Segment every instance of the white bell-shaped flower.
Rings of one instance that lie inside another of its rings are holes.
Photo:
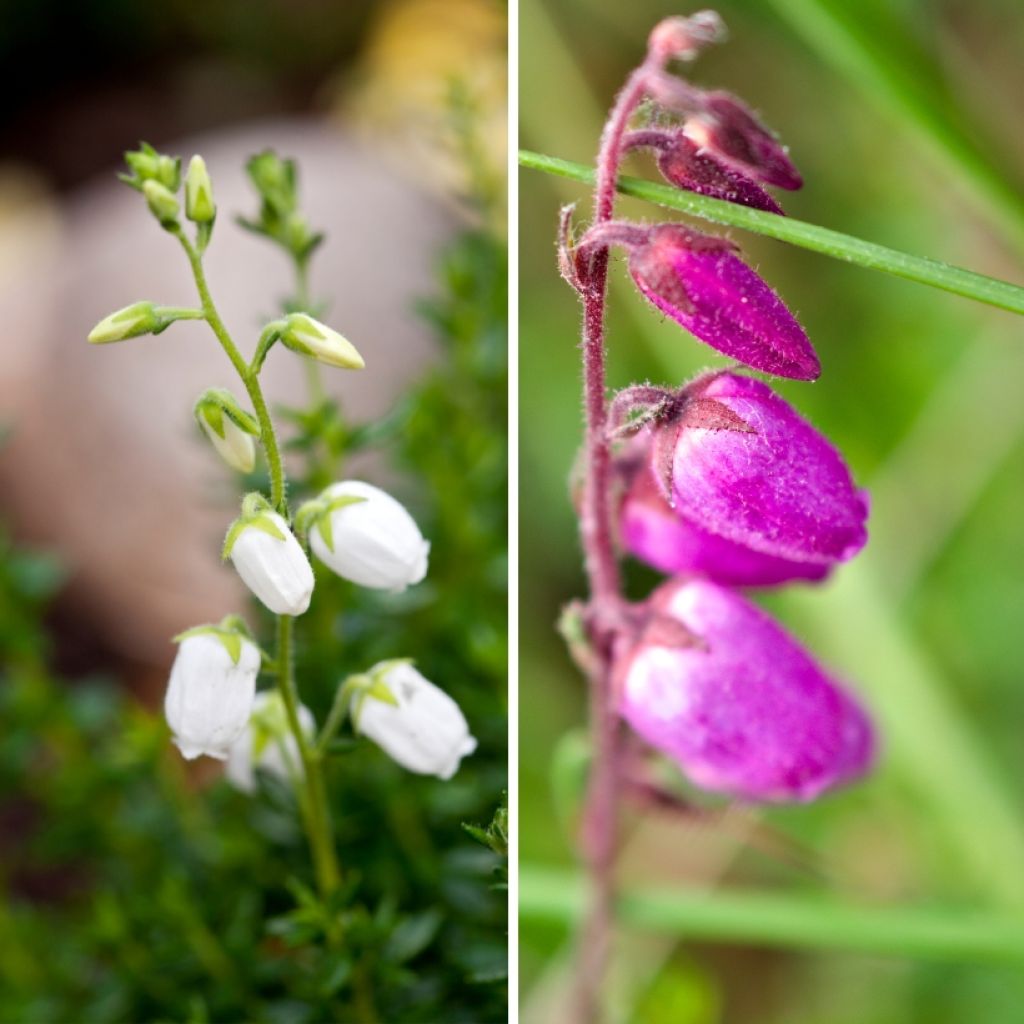
[[[311,548],[320,560],[341,577],[366,587],[397,592],[421,581],[427,573],[430,545],[423,537],[416,523],[402,504],[384,491],[366,482],[350,480],[333,484],[325,490],[315,504],[322,508],[309,534]]]
[[[179,638],[179,649],[172,668],[165,700],[165,714],[176,744],[185,758],[192,759],[204,754],[222,760],[226,759],[231,746],[245,729],[253,703],[261,659],[258,647],[244,636],[211,626],[190,630]]]
[[[470,732],[465,718],[455,701],[406,662],[390,662],[371,669],[367,676],[385,687],[395,703],[378,698],[372,687],[357,699],[353,719],[356,730],[371,739],[401,766],[414,773],[434,775],[442,779],[449,779],[455,774],[462,758],[476,750],[477,742]]]
[[[304,777],[304,770],[297,742],[290,728],[283,699],[278,690],[268,690],[256,694],[251,715],[244,730],[230,747],[224,776],[234,786],[243,792],[252,793],[256,788],[255,770],[259,769],[286,782],[300,782]],[[315,736],[316,724],[311,710],[300,704],[297,710],[300,726],[305,736],[311,739]]]
[[[230,557],[241,578],[260,601],[274,614],[297,616],[308,610],[314,586],[314,576],[308,558],[283,518],[273,510],[260,494],[246,496],[242,507],[243,515],[231,526],[225,543],[224,556]]]

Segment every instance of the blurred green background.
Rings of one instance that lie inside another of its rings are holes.
[[[700,888],[732,887],[814,895],[880,907],[1024,908],[1024,657],[1024,545],[1019,534],[1024,497],[1024,325],[1012,315],[734,230],[730,235],[802,319],[825,365],[820,382],[778,387],[836,443],[872,496],[871,543],[824,588],[790,588],[763,601],[830,666],[856,686],[878,719],[884,749],[877,773],[865,783],[808,807],[755,812],[733,807],[709,821],[631,820],[626,827],[626,879]],[[1024,282],[1024,140],[1018,111],[1024,88],[1024,10],[1017,1],[733,0],[716,5],[731,31],[727,44],[710,49],[688,73],[696,81],[743,96],[783,138],[807,181],[803,191],[781,197],[790,216],[1013,281]],[[583,187],[522,170],[520,212],[521,857],[526,887],[531,867],[572,864],[572,816],[553,795],[552,760],[561,737],[584,721],[584,688],[553,627],[562,604],[585,591],[566,482],[581,430],[577,302],[556,273],[554,239],[558,206],[578,199],[581,220],[590,207]],[[758,946],[685,944],[631,930],[622,935],[611,989],[613,1020],[851,1024],[1022,1020],[1024,977],[1019,969]],[[586,164],[593,160],[604,114],[658,19],[683,10],[657,0],[521,0],[521,146]],[[609,327],[611,387],[645,379],[674,386],[719,359],[634,295],[620,264],[613,267]],[[529,912],[521,923],[521,993],[524,1023],[553,1019],[570,973],[571,936]],[[676,216],[629,200],[620,211],[649,220]],[[641,596],[656,578],[632,566],[629,587]],[[627,171],[658,179],[647,160],[632,158]],[[563,740],[560,760],[573,760]]]

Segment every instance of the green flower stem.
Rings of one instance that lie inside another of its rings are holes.
[[[271,482],[271,503],[283,518],[290,520],[287,504],[283,463],[272,420],[258,380],[258,374],[252,371],[231,338],[218,313],[209,290],[202,262],[202,256],[179,228],[175,233],[184,248],[190,264],[201,301],[203,314],[245,386],[261,428],[261,440],[267,459]]]
[[[309,279],[309,256],[298,256],[293,253],[296,287],[295,302],[300,310],[309,310],[310,304]],[[317,408],[321,407],[326,400],[326,395],[320,363],[313,356],[304,357],[309,394],[312,401]]]
[[[301,727],[298,715],[299,700],[294,678],[292,653],[293,617],[279,615],[277,622],[278,687],[283,699],[290,728],[297,741],[306,782],[307,822],[309,837],[319,887],[325,896],[336,890],[340,882],[340,874],[333,841],[333,832],[319,755],[311,747]]]
[[[623,922],[643,929],[699,941],[838,952],[850,952],[952,962],[1024,964],[1024,918],[1017,915],[974,911],[968,909],[910,908],[861,905],[808,895],[775,895],[732,891],[693,891],[680,886],[623,888],[616,909]],[[567,925],[582,919],[586,906],[585,880],[577,871],[522,865],[519,877],[519,912],[525,919]]]
[[[293,673],[292,648],[293,618],[279,615],[277,622],[277,640],[276,663],[278,684],[285,706],[288,723],[299,750],[305,777],[304,817],[319,888],[324,896],[331,894],[341,881],[320,759],[302,730],[298,715],[299,700]],[[274,426],[258,378],[258,371],[251,369],[231,338],[214,304],[206,279],[201,254],[179,228],[174,232],[187,254],[201,302],[203,314],[242,381],[251,400],[261,429],[261,439],[267,458],[271,481],[271,503],[286,521],[290,521],[283,464]]]
[[[621,176],[617,187],[621,193],[716,223],[747,230],[849,262],[943,290],[1024,316],[1024,288],[939,261],[915,256],[819,226],[633,177]],[[591,185],[595,182],[593,169],[580,164],[527,151],[520,151],[519,162],[521,166]]]

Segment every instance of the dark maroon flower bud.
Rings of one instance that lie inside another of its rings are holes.
[[[641,291],[655,305],[712,348],[755,369],[780,376],[805,380],[817,379],[821,370],[819,360],[805,332],[774,291],[734,253],[734,246],[722,239],[702,235],[677,224],[662,224],[647,230],[645,241],[630,248],[629,270]]]
[[[645,465],[636,475],[623,501],[620,512],[620,535],[623,546],[633,555],[667,575],[700,575],[727,586],[751,587],[772,586],[794,580],[820,580],[828,574],[830,567],[828,563],[795,561],[765,554],[710,532],[683,518],[670,506],[659,490],[649,466]]]
[[[642,739],[675,760],[690,780],[700,787],[758,801],[809,801],[833,787],[865,775],[873,762],[874,742],[870,720],[852,697],[829,678],[802,648],[765,613],[730,590],[705,580],[670,581],[656,591],[649,602],[653,616],[676,619],[683,635],[699,637],[698,642],[664,643],[664,630],[643,638],[614,667],[619,712]]]
[[[798,189],[804,184],[801,176],[789,158],[787,150],[742,101],[725,91],[714,91],[703,94],[701,109],[685,123],[684,132],[702,149],[709,150],[740,170],[767,184],[790,190]]]
[[[651,447],[651,466],[662,493],[679,517],[703,530],[758,553],[805,564],[829,565],[850,559],[866,544],[867,495],[857,490],[842,457],[828,441],[762,381],[725,371],[698,379],[686,388],[679,414],[655,430]],[[724,410],[744,426],[740,430],[722,414],[713,415],[708,409]]]
[[[682,132],[665,132],[654,130],[639,130],[626,137],[624,145],[631,148],[648,146],[657,150],[657,166],[666,180],[681,189],[777,214],[784,214],[776,200],[746,175],[725,165],[708,152],[703,151]]]

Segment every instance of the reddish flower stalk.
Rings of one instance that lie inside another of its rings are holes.
[[[579,958],[576,1006],[578,1021],[594,1021],[599,1014],[601,980],[604,976],[611,939],[617,823],[617,797],[620,725],[612,704],[611,677],[614,637],[602,623],[621,601],[620,577],[615,553],[611,501],[611,456],[608,435],[604,329],[609,248],[598,245],[589,255],[584,266],[578,268],[584,307],[583,342],[586,470],[581,507],[581,535],[590,590],[590,628],[595,657],[590,679],[590,712],[593,758],[583,823],[583,845],[594,888],[589,916],[583,931]],[[671,57],[692,52],[717,35],[717,19],[712,17],[696,22],[687,47],[684,19],[671,19],[677,35],[670,39],[661,25],[652,33],[645,61],[629,76],[605,125],[598,153],[593,226],[612,221],[624,139],[632,116],[645,96],[649,77],[660,72]]]
[[[727,372],[703,376],[680,390],[634,384],[608,405],[605,374],[605,311],[610,245],[627,249],[630,273],[644,298],[707,345],[761,372],[810,381],[820,374],[820,363],[803,329],[770,287],[740,259],[733,244],[675,223],[650,225],[613,220],[618,175],[624,154],[641,146],[657,150],[661,172],[676,186],[782,213],[762,184],[799,188],[800,177],[776,137],[735,96],[695,88],[665,71],[671,59],[689,59],[722,34],[717,14],[663,20],[651,33],[644,61],[628,78],[605,124],[597,160],[593,221],[577,244],[571,236],[571,207],[561,213],[559,264],[562,275],[580,294],[583,304],[584,403],[586,420],[583,485],[578,507],[590,596],[581,613],[587,641],[571,647],[589,680],[592,763],[580,837],[592,884],[591,904],[580,942],[574,1018],[588,1024],[600,1018],[602,985],[612,941],[618,802],[625,774],[623,717],[643,741],[671,757],[696,786],[757,800],[802,800],[863,774],[870,764],[874,737],[867,716],[784,632],[727,587],[820,578],[863,546],[867,506],[836,451],[762,382]],[[635,555],[679,576],[642,603],[628,604],[622,593],[615,539]],[[647,100],[686,119],[673,129],[657,119],[635,128],[630,122]],[[788,727],[780,730],[769,712],[772,705],[789,708]],[[711,711],[708,721],[686,714],[687,700]],[[759,643],[743,640],[755,626]]]

